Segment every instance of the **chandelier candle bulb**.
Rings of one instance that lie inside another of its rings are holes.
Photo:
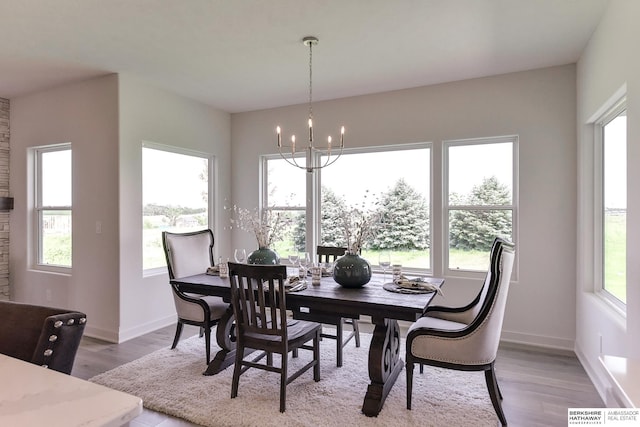
[[[292,139],[291,137],[292,143],[292,154],[296,153],[295,152],[295,135],[292,135]]]
[[[281,130],[279,126],[278,125],[276,129],[277,135],[277,144],[278,148],[281,148]]]

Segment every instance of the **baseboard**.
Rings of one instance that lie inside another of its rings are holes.
[[[598,363],[594,364],[590,363],[589,359],[580,348],[577,343],[574,350],[578,359],[597,391],[603,401],[606,404],[611,401],[612,391],[612,385],[606,380],[606,376],[603,370],[604,368]]]
[[[541,348],[546,348],[552,350],[561,350],[568,351],[573,353],[575,344],[573,340],[547,336],[542,336],[538,335],[513,332],[502,330],[501,341],[507,343],[530,345]]]
[[[83,334],[84,336],[93,338],[112,343],[119,343],[118,338],[118,333],[117,331],[101,329],[99,328],[93,327],[87,324]]]
[[[176,314],[157,319],[153,321],[141,324],[129,329],[125,330],[120,330],[119,337],[119,343],[121,343],[140,336],[157,330],[165,327],[171,325],[175,325],[177,321]]]
[[[113,343],[121,343],[129,340],[157,330],[170,325],[175,325],[177,321],[176,315],[171,315],[163,318],[142,324],[126,330],[122,330],[118,331],[101,329],[87,325],[84,332],[85,336]]]

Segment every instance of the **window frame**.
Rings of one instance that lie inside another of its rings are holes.
[[[69,274],[71,273],[73,266],[73,151],[71,142],[53,144],[35,147],[32,148],[33,162],[33,227],[32,268],[39,270]],[[42,169],[43,163],[42,156],[45,154],[60,151],[69,151],[71,156],[71,178],[71,205],[53,205],[47,206],[43,205],[43,185],[42,181],[43,177]],[[43,222],[43,213],[46,211],[69,211],[71,218],[71,256],[70,265],[50,264],[43,262],[44,251]]]
[[[215,200],[215,174],[217,170],[217,165],[216,158],[213,154],[181,147],[163,144],[155,142],[143,140],[141,144],[140,152],[141,180],[141,210],[144,206],[144,175],[142,169],[144,158],[144,149],[146,148],[175,154],[195,157],[203,159],[208,162],[208,182],[207,189],[208,193],[207,214],[207,223],[206,227],[216,231]],[[164,261],[164,265],[150,268],[144,268],[144,262],[142,264],[142,271],[143,277],[148,277],[157,275],[166,274],[166,261]],[[144,239],[141,234],[141,256],[144,261]],[[214,246],[214,259],[217,259],[216,246]],[[141,222],[141,233],[145,232]],[[140,220],[144,221],[144,215],[143,213]]]
[[[433,228],[434,198],[434,147],[432,142],[420,142],[395,145],[391,144],[378,146],[345,148],[342,155],[377,153],[392,151],[402,151],[420,149],[428,149],[430,166],[429,185],[430,200],[429,201],[430,239],[429,260],[430,268],[404,268],[408,273],[427,274],[433,274],[434,270]],[[311,227],[307,226],[306,231],[306,251],[313,255],[315,260],[316,246],[320,239],[322,172],[314,171],[306,174],[306,205],[304,209],[307,220],[307,224],[311,223]],[[281,159],[280,154],[266,154],[260,156],[260,165],[261,169],[260,176],[260,205],[262,209],[274,209],[273,205],[268,207],[268,160]],[[323,152],[313,152],[312,159],[313,164],[320,164]],[[295,208],[276,206],[275,210],[304,210],[297,207]],[[377,261],[370,260],[373,268],[378,271]],[[285,257],[280,262],[287,262]],[[303,157],[302,153],[295,157]]]
[[[615,101],[604,107],[602,113],[598,114],[596,119],[592,121],[594,136],[594,175],[593,179],[594,189],[593,205],[594,223],[594,244],[593,279],[594,293],[621,314],[626,317],[627,304],[607,290],[605,284],[605,270],[604,266],[605,260],[604,242],[605,222],[604,190],[605,172],[604,164],[605,158],[605,146],[606,142],[604,137],[605,127],[623,112],[627,111],[626,90],[622,95],[618,96]],[[629,284],[625,283],[625,292]]]
[[[474,211],[501,210],[512,212],[512,242],[517,246],[518,239],[519,175],[519,135],[507,135],[503,136],[449,140],[443,141],[442,150],[442,199],[441,203],[442,211],[442,264],[442,270],[445,276],[451,277],[472,278],[482,277],[487,270],[476,270],[461,268],[452,269],[449,265],[450,249],[450,213],[455,210],[470,210]],[[449,183],[450,179],[449,152],[450,147],[497,144],[502,143],[512,143],[512,197],[510,205],[451,205],[449,198]],[[514,281],[518,279],[518,261],[516,257],[512,277]]]

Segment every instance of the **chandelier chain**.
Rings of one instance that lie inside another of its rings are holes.
[[[311,41],[309,44],[309,117],[312,118],[312,48],[313,44]]]

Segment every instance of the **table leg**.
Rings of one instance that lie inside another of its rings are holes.
[[[367,389],[362,408],[362,412],[368,416],[377,416],[381,410],[385,400],[404,365],[402,360],[399,356],[400,352],[400,332],[397,320],[373,317],[372,322],[375,326],[369,350],[368,367],[371,382]]]
[[[236,346],[235,341],[235,337],[232,333],[234,325],[234,318],[232,306],[229,307],[218,323],[216,330],[216,339],[217,343],[221,349],[216,354],[210,363],[203,375],[214,375],[220,372],[229,366],[233,365],[235,361],[235,352]]]

